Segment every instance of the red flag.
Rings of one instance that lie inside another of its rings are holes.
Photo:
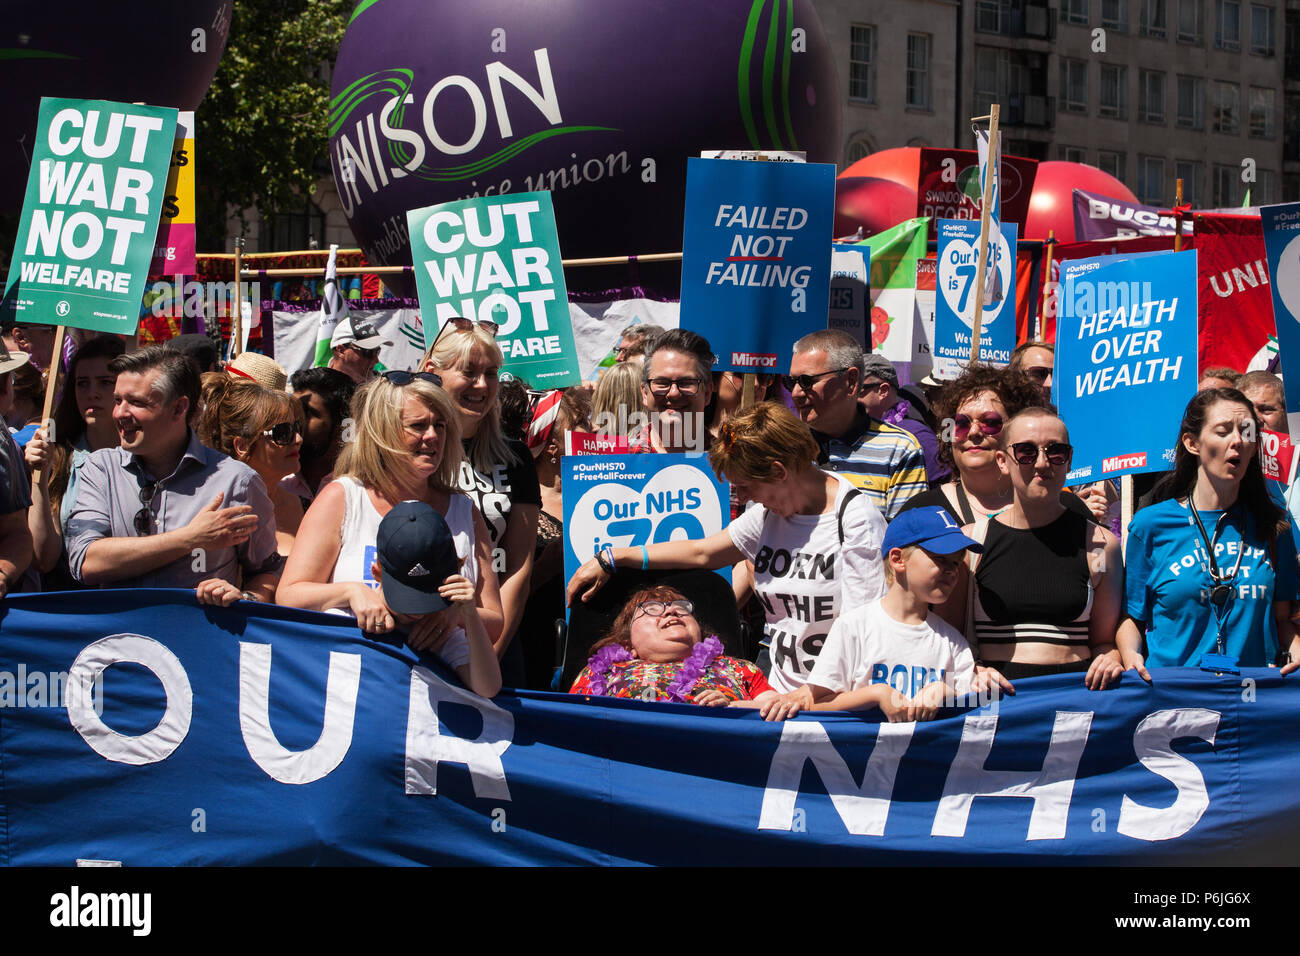
[[[1213,366],[1224,366],[1241,371],[1247,370],[1252,363],[1261,368],[1276,331],[1268,272],[1268,263],[1259,216],[1196,214],[1194,218],[1199,278],[1199,349],[1198,372]]]

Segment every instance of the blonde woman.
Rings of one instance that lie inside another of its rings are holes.
[[[391,371],[360,388],[353,401],[356,440],[345,445],[336,465],[335,478],[314,500],[303,519],[276,594],[277,602],[288,606],[353,615],[363,631],[387,634],[400,624],[409,627],[408,645],[413,649],[438,651],[461,630],[474,630],[480,622],[494,647],[500,638],[502,620],[498,588],[491,567],[487,530],[475,505],[455,488],[461,458],[457,412],[433,374]],[[401,620],[387,607],[373,570],[379,522],[399,501],[422,500],[443,515],[455,541],[462,572],[446,580],[473,584],[475,601],[413,620]]]
[[[629,425],[630,416],[642,414],[642,366],[640,360],[620,362],[605,371],[596,386],[592,402],[591,423],[600,435],[607,437],[626,438],[634,425],[642,424],[641,418]]]
[[[287,556],[291,551],[303,514],[302,502],[296,495],[280,486],[281,480],[297,472],[303,437],[304,419],[301,405],[283,390],[274,390],[250,380],[234,378],[224,373],[215,372],[204,374],[201,397],[202,411],[194,428],[204,445],[251,466],[265,484],[274,508],[278,552]]]
[[[497,394],[503,355],[495,339],[497,326],[489,321],[476,322],[455,316],[444,323],[424,359],[423,368],[439,376],[455,410],[464,457],[459,470],[457,486],[474,501],[485,520],[492,548],[492,566],[498,578],[504,627],[497,649],[502,661],[502,677],[507,686],[523,686],[525,678],[522,648],[512,640],[519,626],[529,593],[541,499],[538,481],[531,454],[523,443],[503,435]]]

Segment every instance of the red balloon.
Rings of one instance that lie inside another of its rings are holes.
[[[851,236],[861,226],[864,237],[882,232],[916,215],[917,201],[915,185],[909,188],[883,178],[846,175],[847,171],[836,180],[834,235],[838,237]]]
[[[873,177],[896,183],[915,192],[919,181],[920,163],[920,147],[899,147],[882,150],[871,154],[852,164],[840,174],[840,178],[861,177]],[[912,218],[913,212],[904,218]]]
[[[1024,239],[1047,240],[1049,231],[1054,231],[1058,242],[1071,243],[1076,241],[1073,211],[1073,190],[1077,188],[1116,199],[1137,203],[1138,199],[1121,181],[1091,165],[1062,161],[1045,161],[1038,164],[1023,236]]]

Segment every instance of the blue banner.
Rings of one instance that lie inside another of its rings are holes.
[[[767,724],[752,711],[508,691],[489,702],[460,689],[442,668],[407,651],[367,640],[342,618],[275,607],[200,608],[186,591],[111,591],[21,596],[5,601],[0,649],[0,864],[69,866],[78,860],[116,861],[128,866],[198,864],[703,864],[1296,863],[1300,800],[1286,782],[1300,773],[1300,679],[1261,669],[1220,676],[1193,670],[1156,670],[1150,686],[1130,676],[1110,692],[1086,692],[1078,674],[1019,682],[1019,694],[926,724],[877,724],[873,715],[819,713]]]
[[[1262,207],[1260,213],[1269,267],[1274,315],[1277,332],[1280,372],[1285,381],[1300,382],[1300,240],[1300,202]],[[1288,425],[1292,435],[1300,435],[1300,408],[1288,412]]]
[[[934,375],[944,381],[957,378],[969,363],[975,307],[975,278],[978,267],[980,222],[971,220],[940,220],[938,224],[937,287],[935,304]],[[1005,223],[999,233],[990,233],[988,253],[989,273],[995,280],[991,287],[986,283],[984,299],[986,303],[981,316],[980,362],[1001,366],[1007,365],[1016,343],[1015,311],[1016,295],[1015,255],[1018,229],[1016,223]]]
[[[688,163],[683,250],[680,325],[707,338],[718,358],[718,368],[745,371],[773,371],[786,366],[793,343],[804,335],[827,327],[830,261],[827,252],[832,236],[835,166],[828,164],[733,161],[690,158]]]
[[[1063,270],[1057,333],[1053,397],[1074,445],[1073,464],[1066,481],[1073,483],[1171,469],[1181,414],[1196,391],[1198,323],[1196,251],[1102,258],[1107,261],[1072,263]]]
[[[634,547],[672,540],[702,539],[723,530],[731,519],[729,484],[717,480],[705,456],[694,454],[570,455],[562,459],[562,481],[565,581],[571,579],[576,570],[606,544],[616,547]],[[718,572],[729,579],[729,568]]]

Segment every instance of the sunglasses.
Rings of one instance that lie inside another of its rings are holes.
[[[134,530],[138,536],[147,536],[151,534],[152,523],[154,519],[153,504],[160,489],[158,482],[151,482],[141,487],[139,494],[139,499],[143,506],[135,515],[133,521]]]
[[[1004,425],[1004,420],[1001,414],[994,412],[982,413],[976,420],[965,414],[956,414],[953,418],[955,440],[964,440],[968,435],[973,425],[978,424],[982,434],[991,437],[999,435]]]
[[[267,438],[275,445],[285,447],[292,445],[297,437],[301,437],[304,433],[304,427],[302,423],[297,421],[281,422],[262,432],[263,437]]]
[[[1062,442],[1050,442],[1044,446],[1040,446],[1032,442],[1017,442],[1010,446],[1011,454],[1017,463],[1024,466],[1036,465],[1041,450],[1046,456],[1048,463],[1053,466],[1060,466],[1065,464],[1070,458],[1072,451],[1072,445]]]
[[[441,376],[432,372],[413,372],[402,370],[390,370],[383,373],[383,377],[392,384],[399,387],[405,386],[418,379],[432,384],[440,388],[444,385]]]
[[[657,618],[662,616],[670,610],[682,616],[692,615],[695,607],[691,601],[684,599],[678,599],[670,602],[658,601],[649,601],[641,602],[636,607],[646,615]]]
[[[1036,383],[1042,385],[1053,373],[1053,369],[1049,367],[1033,366],[1035,367],[1024,367],[1022,370],[1026,376]]]
[[[367,359],[377,359],[380,352],[379,348],[368,349],[360,347],[354,343],[348,343],[340,347],[356,353]]]
[[[435,345],[445,332],[448,327],[450,326],[461,332],[468,332],[473,330],[476,325],[487,332],[495,338],[499,329],[499,324],[489,320],[481,320],[475,321],[464,317],[454,316],[447,319],[441,327],[433,343]]]
[[[797,384],[805,393],[811,391],[816,382],[822,378],[827,376],[840,374],[847,371],[847,367],[814,374],[802,374],[798,376],[784,375],[780,378],[787,391],[792,391]]]

